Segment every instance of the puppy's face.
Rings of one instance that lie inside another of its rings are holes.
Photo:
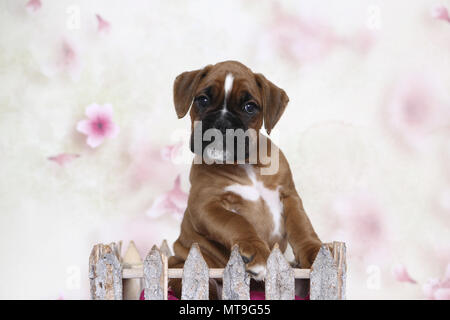
[[[233,61],[226,61],[197,70],[183,73],[176,78],[174,85],[174,102],[176,111],[179,118],[185,117],[190,108],[190,113],[192,125],[191,144],[191,150],[195,153],[220,161],[234,161],[248,158],[251,145],[255,144],[260,129],[264,123],[267,132],[269,133],[281,116],[289,100],[285,92],[266,79],[262,74],[256,74],[239,62]],[[244,139],[239,141],[243,133]]]

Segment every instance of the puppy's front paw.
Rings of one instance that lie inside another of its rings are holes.
[[[314,261],[321,247],[322,243],[320,241],[310,242],[307,246],[303,246],[297,250],[294,254],[297,262],[303,268],[310,268]]]
[[[264,280],[266,273],[266,263],[267,259],[270,254],[270,250],[267,244],[258,239],[255,240],[238,241],[239,250],[246,267],[246,271],[251,275],[251,277],[257,280]]]

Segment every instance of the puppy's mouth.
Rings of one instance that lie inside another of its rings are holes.
[[[245,162],[249,157],[252,148],[254,137],[252,130],[248,130],[242,121],[230,112],[217,111],[208,115],[201,121],[194,122],[194,129],[192,133],[190,146],[193,153],[201,156],[207,162],[226,163]]]

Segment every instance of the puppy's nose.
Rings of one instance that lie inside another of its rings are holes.
[[[223,117],[216,119],[215,124],[214,122],[214,127],[219,130],[224,134],[226,133],[226,129],[232,129],[232,122],[227,119]]]

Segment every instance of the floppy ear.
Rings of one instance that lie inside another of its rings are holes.
[[[188,111],[191,105],[194,98],[195,91],[201,79],[207,74],[211,67],[211,65],[205,66],[205,68],[193,71],[185,72],[177,76],[174,83],[174,87],[173,91],[174,97],[174,103],[176,111],[178,118],[184,117]]]
[[[269,134],[280,118],[284,111],[289,101],[288,97],[284,90],[278,87],[264,77],[264,75],[257,73],[255,76],[256,81],[262,93],[263,101],[262,100],[263,108],[264,125],[268,134]]]

